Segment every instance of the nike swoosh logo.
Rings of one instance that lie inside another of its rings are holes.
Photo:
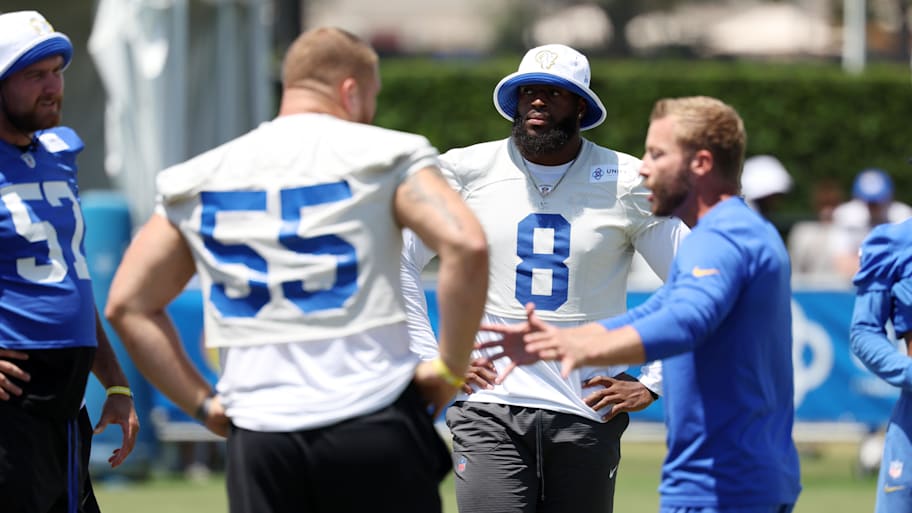
[[[884,485],[884,493],[890,493],[897,492],[901,490],[906,487],[906,485],[890,486]]]
[[[700,278],[713,275],[719,274],[721,272],[717,269],[713,268],[706,269],[695,266],[692,271],[692,275],[697,278]]]
[[[609,471],[609,479],[613,479],[614,478],[618,468],[618,466],[615,466],[614,468]]]

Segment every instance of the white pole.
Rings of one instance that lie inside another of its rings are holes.
[[[856,74],[864,71],[866,55],[866,17],[865,10],[866,0],[844,0],[843,43],[842,65],[845,71]]]

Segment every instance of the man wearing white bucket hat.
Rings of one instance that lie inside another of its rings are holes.
[[[534,302],[541,316],[561,325],[574,325],[626,310],[626,278],[635,249],[641,252],[658,275],[665,278],[678,243],[688,230],[679,220],[653,216],[639,173],[640,161],[635,157],[598,146],[579,134],[604,122],[607,113],[599,97],[590,88],[590,66],[585,56],[566,46],[553,44],[531,49],[522,60],[518,71],[504,78],[494,89],[493,100],[498,113],[514,123],[511,138],[454,149],[440,156],[444,173],[480,219],[490,246],[490,275],[484,322],[518,322],[525,319],[524,304]],[[626,367],[586,368],[562,379],[559,367],[549,362],[516,369],[504,383],[494,383],[499,368],[471,365],[463,391],[445,417],[453,435],[457,501],[461,512],[612,512],[621,436],[629,423],[627,412],[643,409],[661,392],[658,366],[646,368],[640,382],[624,373]],[[421,292],[419,271],[434,256],[413,238],[408,237],[403,259],[403,283],[408,301],[413,349],[424,359],[435,358],[436,348]],[[476,362],[485,355],[475,352]]]
[[[70,128],[60,127],[64,70],[71,61],[73,49],[68,37],[54,30],[42,15],[32,10],[0,14],[0,225],[0,242],[4,249],[0,264],[0,384],[0,509],[7,513],[98,512],[87,471],[92,427],[82,400],[90,370],[109,392],[95,432],[112,423],[120,424],[124,434],[122,446],[108,460],[116,468],[132,450],[139,426],[126,378],[99,322],[83,245],[84,223],[78,197],[76,158],[84,144]]]

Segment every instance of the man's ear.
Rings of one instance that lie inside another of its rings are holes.
[[[339,89],[340,101],[344,110],[348,113],[350,121],[356,119],[362,107],[359,91],[359,86],[356,80],[352,77],[348,77],[341,82]]]
[[[701,149],[696,151],[691,159],[690,166],[693,173],[699,176],[705,176],[714,168],[714,158],[711,152],[706,149]]]
[[[580,120],[585,116],[588,106],[585,100],[581,98],[579,100],[579,106],[578,119],[581,119]]]

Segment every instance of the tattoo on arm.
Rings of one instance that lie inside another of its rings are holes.
[[[417,206],[426,205],[440,212],[449,225],[460,231],[463,227],[458,218],[449,209],[444,199],[423,187],[420,179],[416,178],[417,173],[407,178],[403,185],[403,189],[406,199],[412,204]],[[435,168],[426,168],[432,172],[442,179],[443,177],[439,170]]]

